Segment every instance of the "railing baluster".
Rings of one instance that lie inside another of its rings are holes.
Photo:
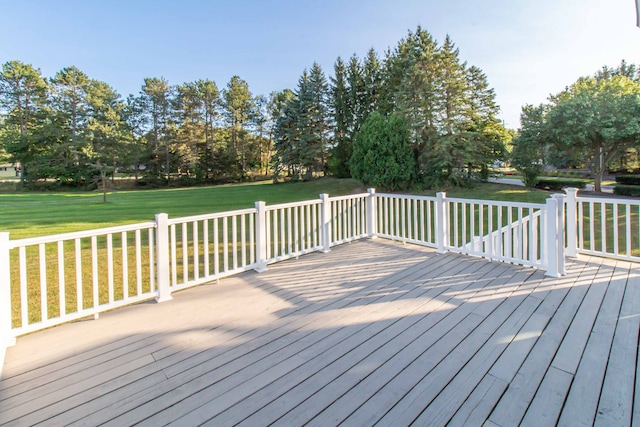
[[[255,247],[254,226],[256,213],[252,213],[248,215],[249,221],[249,243],[250,263],[252,266],[255,262]],[[268,233],[271,227],[267,226],[267,231]],[[266,247],[269,252],[270,249],[270,245]],[[267,259],[271,258],[267,254]],[[266,223],[271,224],[271,222],[269,221]],[[274,233],[275,236],[275,230]]]
[[[114,282],[113,259],[113,237],[110,232],[107,236],[107,266],[108,288],[108,293],[109,303],[112,303],[114,300]]]
[[[136,285],[137,295],[142,295],[143,291],[142,290],[142,257],[141,232],[139,229],[135,231],[135,239],[136,261]]]
[[[590,216],[589,214],[590,225],[589,232],[590,250],[594,252],[595,240],[595,223],[594,225],[595,219],[594,202],[590,200],[589,205],[589,210]]]
[[[618,254],[619,245],[618,238],[618,204],[614,202],[612,205],[613,215],[613,236],[614,254]]]
[[[29,325],[28,312],[28,297],[29,293],[28,291],[27,280],[26,247],[22,246],[19,249],[19,257],[20,279],[20,290],[21,312],[21,326],[23,327]]]
[[[237,254],[238,250],[237,245],[237,216],[233,215],[231,218],[232,226],[232,266],[233,270],[237,269],[238,267],[238,258]]]
[[[578,207],[578,216],[577,221],[578,225],[577,234],[577,249],[584,249],[584,213],[583,204],[579,199],[577,203]]]
[[[601,208],[600,210],[601,216],[601,238],[602,252],[605,253],[607,252],[607,243],[606,220],[606,206],[605,202],[601,202],[600,204]]]
[[[193,253],[193,277],[195,281],[200,278],[199,269],[199,232],[198,221],[193,221],[192,224]]]
[[[223,237],[223,271],[226,272],[229,270],[229,259],[228,236],[228,217],[223,217],[222,219],[223,231],[222,229]]]
[[[176,227],[175,223],[170,226],[170,237],[171,257],[170,255],[171,263],[171,269],[172,279],[171,286],[177,286],[177,244]]]
[[[219,219],[214,217],[213,222],[213,232],[214,254],[214,275],[218,276],[220,272],[220,266],[219,253],[220,249],[219,244],[220,244],[219,237]]]
[[[631,213],[630,204],[626,204],[626,219],[625,223],[626,255],[628,256],[632,256],[631,247],[631,219],[632,221]]]
[[[202,231],[203,239],[203,262],[204,276],[206,277],[210,276],[210,261],[209,256],[210,258],[209,245],[209,220],[205,219],[203,222],[203,233]]]
[[[92,286],[93,296],[92,294],[93,302],[93,307],[96,308],[99,306],[99,287],[98,264],[97,241],[97,236],[91,236],[92,261]]]
[[[46,261],[46,257],[45,244],[39,244],[39,253],[40,273],[41,313],[41,320],[43,321],[48,319],[48,314],[47,309],[48,305],[47,298],[47,284]]]
[[[129,276],[128,261],[128,251],[127,232],[121,232],[121,240],[122,262],[122,275],[123,297],[124,299],[128,299],[129,295],[129,285],[128,280]]]
[[[77,238],[74,241],[74,249],[76,273],[76,309],[79,313],[83,308],[83,291],[82,268],[82,256],[81,239]]]
[[[155,266],[154,259],[155,261],[155,230],[151,228],[148,231],[148,242],[149,254],[150,288],[150,292],[157,290],[155,285],[156,281]]]
[[[58,261],[58,278],[59,300],[59,315],[63,317],[66,313],[66,300],[65,296],[66,291],[65,280],[64,244],[64,241],[58,241],[57,245]]]
[[[181,228],[182,253],[182,268],[183,284],[188,283],[189,279],[189,267],[188,256],[189,250],[188,237],[187,222],[183,222]]]
[[[241,267],[245,267],[247,264],[247,257],[246,234],[246,221],[247,217],[245,213],[240,216],[241,226],[241,245],[240,243],[241,251]],[[266,257],[268,260],[268,255]]]

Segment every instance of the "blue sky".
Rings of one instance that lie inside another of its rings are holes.
[[[635,26],[635,0],[327,0],[323,1],[293,0],[178,1],[150,0],[56,0],[0,0],[0,61],[17,60],[33,64],[49,77],[65,66],[75,65],[93,78],[107,82],[123,95],[138,93],[144,77],[164,76],[172,85],[202,78],[213,79],[221,89],[235,73],[246,80],[254,94],[265,94],[288,87],[294,89],[301,71],[316,61],[331,75],[338,55],[345,59],[356,53],[361,58],[371,46],[381,53],[420,24],[441,42],[448,33],[459,48],[462,59],[483,69],[496,92],[506,126],[518,128],[521,105],[544,102],[550,93],[556,93],[583,75],[591,75],[603,65],[616,66],[622,59],[640,64],[640,29]]]

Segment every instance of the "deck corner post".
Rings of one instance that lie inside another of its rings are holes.
[[[321,207],[321,227],[320,231],[321,239],[322,253],[327,253],[331,251],[330,247],[331,245],[331,204],[329,198],[329,194],[325,193],[319,195],[322,202]]]
[[[157,293],[156,302],[161,303],[172,299],[170,285],[170,267],[169,244],[169,235],[168,214],[164,213],[160,213],[155,215],[156,229],[156,269],[157,279],[156,283],[158,288]]]
[[[558,263],[559,256],[558,251],[560,245],[558,243],[558,200],[554,198],[550,198],[546,200],[545,228],[544,249],[546,268],[545,276],[556,277],[560,277],[560,273]]]
[[[578,188],[565,188],[566,198],[566,255],[569,257],[576,258],[578,257],[577,248],[577,225],[578,221],[577,212],[577,205],[578,201],[577,198]]]
[[[264,272],[268,270],[267,265],[267,232],[266,209],[266,203],[263,201],[258,201],[254,203],[257,211],[255,228],[256,238],[256,266],[254,270],[259,273]]]
[[[446,198],[446,192],[438,192],[436,202],[436,237],[437,253],[445,253],[445,247],[449,245],[447,241],[448,235],[448,216],[446,206],[447,203]]]
[[[558,259],[557,263],[559,275],[566,275],[565,264],[565,199],[565,194],[557,193],[551,196],[557,201],[556,205],[557,223],[557,255]]]
[[[367,230],[367,237],[374,240],[377,236],[377,197],[375,188],[368,188],[368,196],[366,200]]]

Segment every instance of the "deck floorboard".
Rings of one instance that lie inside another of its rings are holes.
[[[431,249],[379,239],[340,245],[327,254],[316,253],[274,264],[264,273],[250,272],[175,293],[172,301],[160,304],[148,302],[102,314],[99,319],[78,321],[18,338],[17,346],[8,349],[0,385],[0,425],[270,425],[481,425],[506,427],[513,425],[630,425],[638,415],[638,345],[640,325],[640,265],[587,256],[567,261],[567,275],[555,280],[534,269],[455,254],[439,254]]]

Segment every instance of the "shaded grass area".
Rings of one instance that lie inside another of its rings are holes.
[[[156,213],[167,213],[171,217],[177,217],[226,211],[253,207],[255,201],[264,201],[268,204],[282,203],[319,198],[319,193],[327,193],[333,196],[364,192],[366,188],[357,181],[349,179],[340,180],[327,178],[309,182],[280,184],[265,182],[193,188],[132,191],[119,192],[109,194],[107,203],[102,203],[102,193],[30,193],[0,194],[0,231],[9,231],[14,239],[92,229],[153,220]]]

